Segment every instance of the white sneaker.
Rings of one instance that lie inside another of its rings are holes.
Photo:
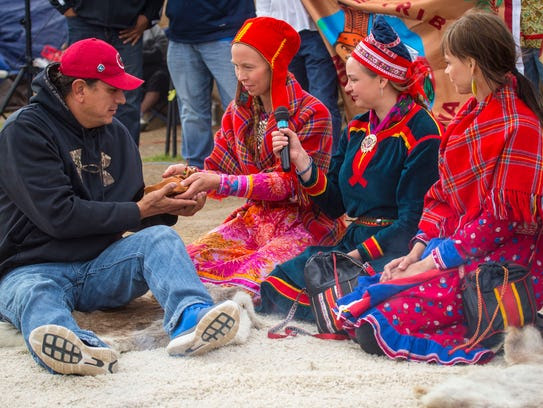
[[[198,321],[195,326],[171,340],[166,349],[170,355],[200,355],[226,344],[234,338],[239,328],[240,312],[239,304],[230,300],[227,300],[211,307],[201,310],[198,317]]]
[[[74,332],[62,326],[54,325],[44,325],[34,329],[29,336],[29,342],[32,349],[43,362],[56,373],[65,374],[88,375],[95,375],[113,373],[117,371],[118,367],[117,363],[119,356],[117,352],[107,347],[94,347],[86,345]]]

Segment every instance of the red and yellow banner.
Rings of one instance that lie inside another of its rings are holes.
[[[393,0],[301,0],[316,23],[334,61],[338,73],[347,119],[351,119],[357,111],[352,101],[343,91],[347,80],[345,73],[345,62],[347,57],[358,42],[368,34],[375,14],[383,14],[405,43],[418,52],[419,56],[425,57],[433,70],[436,87],[432,109],[442,123],[447,124],[470,95],[458,95],[444,71],[445,66],[440,49],[441,38],[447,26],[477,4],[496,11],[506,17],[506,7],[501,0],[490,1],[474,0],[413,0],[409,1]]]

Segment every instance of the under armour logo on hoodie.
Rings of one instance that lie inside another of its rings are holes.
[[[82,171],[96,174],[101,172],[101,177],[104,188],[114,183],[115,181],[111,174],[105,170],[109,167],[111,161],[111,157],[105,153],[101,151],[101,161],[100,165],[96,164],[83,164],[81,159],[82,153],[82,149],[77,149],[70,152],[70,154],[79,174],[80,178],[82,178]]]

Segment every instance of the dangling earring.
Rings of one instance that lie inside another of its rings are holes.
[[[477,94],[477,86],[475,81],[473,77],[472,76],[471,85],[471,90],[473,95],[476,96]]]
[[[384,93],[383,88],[380,87],[379,90],[380,88],[380,96],[383,97]]]

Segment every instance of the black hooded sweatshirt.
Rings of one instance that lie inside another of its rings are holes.
[[[16,266],[50,262],[73,262],[93,259],[128,230],[135,230],[154,224],[174,225],[178,217],[166,215],[141,220],[137,202],[142,196],[144,186],[141,161],[137,147],[126,128],[115,117],[111,124],[91,129],[83,128],[72,114],[48,77],[54,63],[39,74],[32,84],[36,93],[29,104],[11,115],[0,133],[0,277]]]

